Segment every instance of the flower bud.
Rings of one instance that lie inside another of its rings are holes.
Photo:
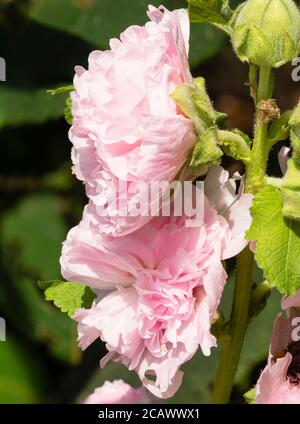
[[[252,63],[261,66],[274,67],[276,68],[290,61],[298,55],[300,44],[300,13],[294,1],[290,0],[248,0],[237,9],[231,21],[232,31],[232,43],[235,51],[240,59],[244,62]]]

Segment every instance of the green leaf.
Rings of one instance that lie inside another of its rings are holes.
[[[6,342],[0,342],[0,404],[27,404],[42,402],[41,393],[46,389],[45,371],[42,367],[38,358],[34,356],[23,346],[15,341],[11,334],[8,334]]]
[[[283,215],[287,218],[298,221],[300,224],[300,162],[293,158],[288,161],[288,166],[286,174],[282,181],[281,190],[283,194]]]
[[[0,89],[0,128],[7,126],[17,126],[27,124],[41,124],[51,119],[57,119],[62,116],[65,102],[65,96],[56,96],[52,98],[47,94],[46,89],[26,90],[13,88],[1,84]]]
[[[229,22],[233,12],[230,8],[228,4],[228,0],[187,0],[189,7],[189,13],[191,22],[207,22],[216,26],[224,31],[229,34],[230,30]]]
[[[92,290],[88,287],[78,283],[68,282],[55,280],[57,281],[40,281],[38,284],[40,288],[44,290],[46,300],[51,301],[63,312],[67,313],[71,317],[73,316],[76,310],[80,308],[84,308],[89,309],[92,305],[92,303],[96,296]]]
[[[81,356],[81,350],[79,350],[76,340],[77,336],[77,326],[75,322],[69,319],[67,315],[63,314],[56,308],[52,305],[46,302],[37,286],[37,282],[14,275],[15,284],[19,286],[15,289],[19,300],[18,306],[19,314],[12,314],[7,310],[4,314],[20,328],[20,321],[21,319],[23,332],[30,340],[42,342],[56,358],[61,361],[73,365],[79,363]],[[23,316],[19,317],[26,314],[26,318]]]
[[[216,128],[208,128],[199,137],[196,145],[193,152],[192,157],[190,164],[191,167],[201,169],[205,167],[209,167],[220,162],[223,154],[222,151],[218,145],[217,131]]]
[[[283,215],[288,218],[300,222],[300,105],[299,103],[290,116],[289,125],[286,125],[287,131],[291,126],[290,136],[292,147],[292,157],[287,164],[287,171],[282,181],[280,188],[283,194]]]
[[[254,200],[251,210],[253,221],[251,226],[247,233],[247,239],[257,241],[255,256],[258,264],[264,271],[265,278],[271,285],[276,287],[280,292],[291,296],[300,286],[300,223],[283,217],[282,211],[283,201],[281,193],[275,187],[268,185],[258,192]]]
[[[255,401],[256,395],[256,389],[255,387],[251,389],[247,392],[246,392],[244,396],[247,403],[250,404],[256,404],[256,399]]]
[[[129,25],[143,25],[147,20],[146,12],[149,2],[148,0],[118,0],[117,9],[114,3],[109,0],[103,0],[99,1],[93,0],[82,2],[71,0],[44,0],[33,2],[30,11],[30,17],[41,24],[55,28],[78,36],[89,42],[96,47],[103,50],[107,48],[109,39],[115,37],[119,37],[120,33],[124,31]],[[219,31],[205,24],[201,25],[193,24],[191,26],[190,51],[190,62],[192,67],[197,66],[202,62],[218,53],[222,48],[226,39],[225,35]],[[185,0],[166,0],[162,3],[170,10],[187,7]],[[155,6],[159,6],[162,4],[161,0],[154,0],[150,3]],[[61,13],[56,13],[58,9]]]

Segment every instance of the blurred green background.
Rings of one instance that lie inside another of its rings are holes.
[[[51,304],[46,302],[36,283],[39,279],[43,280],[60,278],[59,260],[61,245],[69,228],[78,223],[86,200],[82,185],[72,177],[70,167],[70,143],[67,136],[68,126],[63,117],[65,95],[52,97],[45,93],[47,89],[71,83],[75,64],[86,66],[90,50],[107,48],[109,38],[118,36],[129,24],[144,24],[148,0],[0,0],[0,54],[7,62],[7,81],[0,84],[0,317],[6,318],[7,340],[0,343],[0,403],[67,403],[78,402],[95,387],[108,379],[122,378],[135,385],[139,385],[135,375],[119,365],[111,364],[103,371],[99,371],[99,358],[105,353],[100,341],[82,355],[76,344],[76,329],[74,323]],[[190,62],[194,74],[206,76],[209,91],[218,109],[228,113],[229,127],[238,127],[251,135],[253,110],[246,85],[248,68],[238,63],[224,34],[204,25],[192,25]],[[255,382],[266,357],[273,320],[279,308],[279,297],[274,293],[265,310],[250,327],[232,398],[232,402],[243,402],[242,394]],[[200,353],[186,366],[184,384],[172,402],[208,402],[219,353],[216,349],[211,358],[204,358]],[[291,82],[289,66],[279,71],[277,93],[281,107],[289,107],[295,104],[299,95],[299,84]],[[163,4],[170,9],[185,7],[184,0],[151,0],[152,5]],[[232,276],[226,288],[222,309],[228,315],[232,290]],[[273,174],[278,173],[275,152],[269,167]],[[226,162],[226,166],[232,171],[240,168],[240,163]],[[255,270],[257,282],[262,279],[260,272]],[[234,263],[229,263],[229,271],[234,268]]]

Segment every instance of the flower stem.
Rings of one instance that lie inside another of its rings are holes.
[[[221,358],[216,378],[212,395],[212,403],[227,403],[230,399],[236,373],[238,366],[249,321],[249,310],[252,288],[252,272],[254,261],[254,256],[247,246],[237,257],[237,265],[235,275],[235,289],[232,310],[229,324],[227,329],[227,333],[223,339]],[[263,100],[268,99],[272,94],[271,68],[260,67],[260,72],[256,98],[256,121],[254,139],[251,154],[251,159],[249,163],[246,167],[245,184],[245,191],[254,194],[263,186],[264,182],[268,157],[271,146],[268,137],[268,124],[261,121],[260,116],[259,103]]]
[[[238,257],[237,262],[235,288],[231,318],[229,328],[229,336],[224,338],[220,363],[213,392],[212,403],[227,403],[230,397],[242,349],[244,339],[248,323],[249,309],[251,295],[252,279],[252,268],[254,260],[252,252],[247,247]]]
[[[254,194],[263,186],[265,178],[266,167],[271,146],[268,135],[268,123],[263,122],[260,117],[259,105],[261,101],[268,99],[272,94],[271,68],[261,67],[260,70],[259,82],[257,91],[256,108],[256,118],[254,138],[251,154],[251,159],[249,164],[246,168],[245,187],[246,192]]]

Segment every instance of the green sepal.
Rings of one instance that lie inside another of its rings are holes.
[[[66,122],[70,125],[72,125],[73,120],[72,111],[71,112],[72,106],[72,100],[70,94],[66,99],[66,106],[64,110],[64,115]],[[72,85],[67,85],[69,86],[60,87],[55,89],[51,89],[47,90],[47,93],[53,96],[68,93],[74,91],[74,86]]]
[[[290,129],[289,121],[292,113],[291,111],[286,111],[277,119],[270,125],[269,132],[269,138],[272,145],[280,141],[286,140],[287,139],[289,135]]]
[[[242,160],[245,164],[249,163],[251,154],[250,145],[251,147],[251,140],[246,134],[236,129],[232,131],[228,131],[220,130],[218,132],[218,143],[226,155],[232,157],[236,160]]]
[[[192,157],[190,164],[191,168],[197,168],[197,170],[205,170],[212,166],[220,163],[223,153],[218,144],[218,137],[217,130],[214,126],[205,130],[199,137],[193,152]]]
[[[58,95],[70,92],[74,90],[74,86],[72,85],[67,85],[69,86],[60,87],[55,89],[51,89],[47,90],[47,93],[53,96],[56,95]]]
[[[213,106],[211,101],[207,93],[205,82],[203,78],[200,77],[193,80],[193,84],[182,84],[177,86],[175,90],[171,94],[171,96],[177,105],[187,117],[191,119],[199,135],[209,128],[218,124],[222,124],[227,117],[227,115],[216,111]]]
[[[66,122],[70,125],[72,125],[73,121],[72,110],[72,100],[70,96],[68,96],[68,98],[66,100],[66,107],[64,111],[64,115]]]

